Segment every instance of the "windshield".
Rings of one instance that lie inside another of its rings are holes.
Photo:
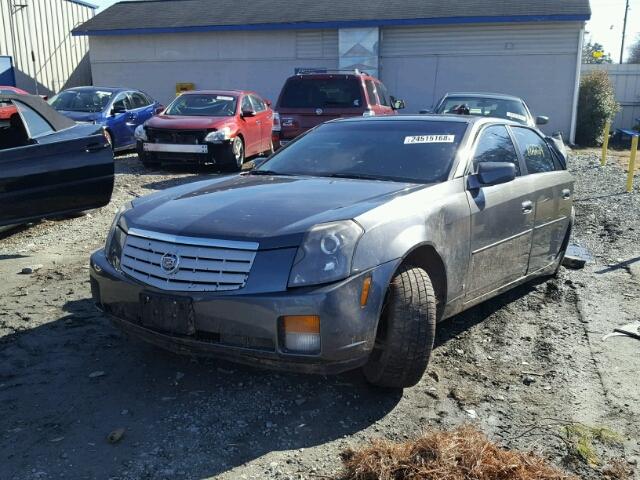
[[[231,96],[212,94],[183,94],[176,99],[165,111],[165,115],[188,116],[234,116],[236,112],[237,97]]]
[[[467,123],[438,121],[375,121],[326,123],[313,130],[276,154],[253,172],[257,174],[270,172],[274,174],[354,178],[421,183],[434,183],[446,180],[463,136],[467,127]]]
[[[521,101],[508,99],[500,99],[477,97],[468,97],[456,96],[446,98],[439,107],[437,113],[444,114],[461,114],[499,118],[515,121],[524,124],[529,124],[529,114]]]
[[[61,92],[53,97],[49,102],[52,107],[57,110],[93,113],[101,112],[107,107],[114,92],[95,90],[83,90],[79,91],[73,90],[69,90]]]
[[[359,79],[353,78],[316,78],[292,77],[286,83],[282,92],[279,107],[284,108],[362,108],[363,104]]]

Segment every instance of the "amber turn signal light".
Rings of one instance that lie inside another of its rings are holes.
[[[370,276],[365,278],[363,282],[360,300],[360,303],[361,307],[365,307],[367,303],[370,291],[372,280]]]
[[[284,331],[284,339],[285,347],[288,351],[296,353],[312,354],[316,354],[320,352],[320,316],[307,315],[305,316],[286,316],[282,317],[282,327]]]

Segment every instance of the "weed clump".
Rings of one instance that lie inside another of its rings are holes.
[[[342,454],[345,472],[338,480],[578,480],[577,477],[564,473],[535,454],[508,450],[489,441],[485,435],[472,426],[463,426],[451,431],[440,431],[427,433],[415,440],[399,443],[382,440],[373,441],[371,446],[356,450],[349,449]]]

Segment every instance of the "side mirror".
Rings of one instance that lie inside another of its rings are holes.
[[[165,107],[164,105],[160,105],[155,108],[155,114],[158,115],[162,113],[165,109]]]
[[[246,109],[245,111],[244,108],[241,112],[241,116],[244,117],[254,117],[255,115],[255,111]]]
[[[111,116],[113,116],[117,114],[124,113],[126,112],[126,108],[125,108],[122,106],[114,106],[111,110]]]
[[[546,116],[539,116],[537,117],[536,118],[536,125],[545,125],[549,123],[549,118]]]
[[[394,96],[390,96],[392,108],[395,110],[400,110],[405,108],[405,104],[404,100],[402,100],[396,99]]]
[[[486,162],[478,164],[478,172],[477,173],[468,177],[467,185],[469,190],[477,190],[485,186],[489,186],[507,183],[514,180],[516,177],[516,168],[514,164],[506,162]]]
[[[264,100],[265,104],[269,107],[273,106],[272,105],[272,104],[271,100],[265,99]]]

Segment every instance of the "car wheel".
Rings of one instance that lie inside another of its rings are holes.
[[[228,148],[226,165],[228,170],[233,172],[237,172],[241,170],[243,164],[245,159],[245,155],[244,142],[240,136],[234,138],[234,139]]]
[[[434,343],[436,322],[436,298],[431,280],[426,270],[410,265],[403,265],[395,275],[390,283],[381,316],[374,348],[368,361],[363,368],[363,372],[368,382],[379,387],[392,388],[404,388],[413,386],[420,380],[426,369]]]
[[[107,130],[104,131],[105,138],[111,147],[112,150],[114,150],[114,143],[112,133]]]

